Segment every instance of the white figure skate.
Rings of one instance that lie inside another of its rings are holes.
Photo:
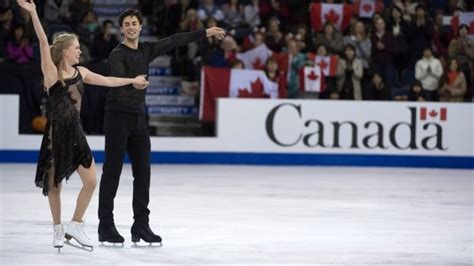
[[[71,221],[66,230],[65,237],[66,239],[66,243],[72,246],[88,251],[93,251],[93,243],[90,238],[86,235],[83,229],[84,224],[81,222]],[[69,241],[73,238],[80,246],[74,244]]]
[[[58,249],[58,251],[59,253],[62,247],[63,249],[64,241],[64,228],[62,224],[56,224],[52,227],[54,228],[53,243],[53,247]]]

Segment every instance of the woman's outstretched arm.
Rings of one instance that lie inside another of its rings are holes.
[[[136,86],[136,88],[142,89],[146,88],[149,84],[144,75],[140,75],[134,78],[123,78],[119,77],[103,76],[99,74],[93,72],[84,67],[80,66],[78,67],[83,77],[84,83],[101,86],[110,87],[118,87],[127,85],[131,84]]]
[[[57,69],[53,62],[51,57],[50,48],[47,37],[42,26],[38,15],[36,10],[36,6],[33,0],[29,1],[23,0],[17,0],[18,5],[27,11],[31,16],[35,32],[37,36],[39,43],[40,49],[41,67],[45,82],[45,86],[48,88],[56,82],[58,78]]]

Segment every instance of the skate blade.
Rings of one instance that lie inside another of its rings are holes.
[[[150,248],[161,248],[163,246],[162,242],[146,242],[146,244],[138,244],[138,242],[133,242],[131,247],[136,248],[145,248],[143,249]]]
[[[75,240],[75,242],[71,242],[70,240],[66,240],[64,243],[71,246],[76,248],[82,250],[86,251],[91,252],[93,251],[93,247],[91,246],[86,246],[81,244]]]
[[[99,246],[102,248],[119,249],[124,248],[124,243],[114,243],[103,241],[105,242],[100,242]]]

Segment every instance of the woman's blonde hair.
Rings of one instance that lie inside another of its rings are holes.
[[[63,59],[63,51],[67,49],[72,45],[74,40],[78,40],[78,38],[75,34],[67,33],[61,33],[56,36],[55,36],[52,44],[50,47],[51,58],[57,69],[58,79],[65,86],[64,79],[61,69],[60,71],[60,66],[61,62]]]

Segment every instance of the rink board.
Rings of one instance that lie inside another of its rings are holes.
[[[366,166],[432,167],[447,168],[474,168],[473,119],[474,105],[463,103],[370,102],[299,100],[233,99],[218,99],[217,137],[151,137],[152,150],[151,159],[152,163],[176,164],[228,164]],[[1,95],[0,100],[0,114],[2,129],[0,137],[0,162],[36,162],[41,141],[41,135],[18,135],[19,100],[17,95]],[[97,162],[102,162],[104,158],[104,136],[87,136]]]

